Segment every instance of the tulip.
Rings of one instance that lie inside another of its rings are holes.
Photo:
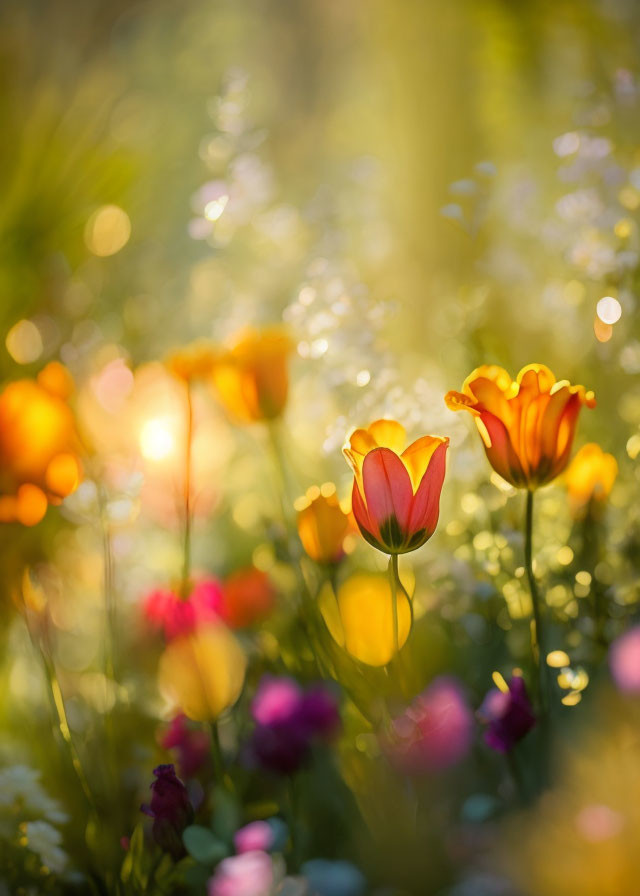
[[[246,657],[239,643],[230,631],[221,623],[201,626],[191,633],[171,641],[160,658],[158,677],[161,692],[191,719],[198,721],[212,721],[236,702],[242,690],[246,667]]]
[[[336,643],[356,659],[365,664],[376,667],[386,665],[407,640],[411,628],[412,618],[411,604],[403,588],[397,590],[397,647],[394,626],[394,615],[392,589],[388,577],[372,573],[356,573],[338,586],[336,593],[328,583],[320,594],[320,610],[329,631]]]
[[[163,629],[167,641],[194,631],[200,624],[219,621],[222,615],[223,598],[220,584],[214,579],[204,579],[195,583],[185,598],[171,588],[157,588],[146,597],[144,604],[144,614],[153,627]]]
[[[581,518],[592,512],[597,514],[605,504],[615,481],[618,471],[618,464],[613,456],[602,451],[601,447],[594,443],[588,443],[579,450],[568,467],[565,478],[572,512],[575,517]]]
[[[615,683],[620,691],[630,694],[640,694],[640,625],[635,625],[618,637],[611,646],[609,656],[609,662],[611,673]]]
[[[217,353],[209,343],[203,341],[193,343],[172,353],[166,358],[165,363],[168,369],[175,377],[188,383],[193,380],[206,380],[211,374]]]
[[[534,727],[536,721],[528,695],[524,679],[520,676],[514,675],[510,680],[506,691],[495,688],[488,692],[478,712],[479,719],[487,726],[484,737],[486,744],[498,752],[507,753]]]
[[[231,349],[218,355],[213,362],[211,375],[214,389],[221,403],[232,417],[242,422],[252,422],[273,420],[281,415],[286,404],[288,389],[287,359],[293,347],[290,338],[282,327],[275,326],[260,330],[249,330],[242,335]]]
[[[294,680],[286,677],[277,678],[264,676],[254,698],[251,708],[252,715],[256,723],[248,749],[249,758],[263,769],[281,774],[292,774],[307,760],[314,742],[330,738],[339,725],[338,707],[335,698],[325,687],[320,685],[304,691]]]
[[[455,679],[443,677],[433,682],[422,694],[418,695],[401,716],[393,721],[389,749],[392,760],[402,771],[412,774],[438,770],[459,762],[470,750],[473,733],[473,716],[460,686]]]
[[[209,735],[199,728],[189,727],[188,721],[185,715],[179,713],[171,722],[160,738],[160,744],[164,750],[173,750],[177,751],[180,774],[185,778],[192,778],[207,762],[209,758],[211,747]]]
[[[325,483],[321,488],[313,487],[308,490],[305,496],[296,502],[298,533],[303,546],[309,557],[319,563],[329,565],[337,564],[344,557],[344,540],[350,529],[349,514],[344,512],[339,503],[334,483]]]
[[[70,375],[64,366],[54,361],[41,371],[36,380],[24,379],[8,384],[0,395],[0,521],[17,521],[25,525],[34,525],[44,517],[49,503],[58,503],[76,489],[81,477],[81,467],[78,455],[80,445],[73,415],[67,401],[74,386]]]
[[[343,450],[354,473],[352,496],[352,508],[358,526],[364,538],[375,547],[388,554],[395,555],[417,549],[429,539],[435,530],[438,521],[440,496],[445,472],[445,459],[449,438],[423,436],[403,450],[406,430],[398,423],[391,420],[377,420],[366,429],[358,429],[353,432]]]
[[[177,777],[173,764],[164,764],[155,768],[153,773],[156,779],[151,785],[152,795],[150,805],[142,805],[141,810],[154,819],[152,829],[153,838],[160,847],[177,859],[185,855],[185,851],[182,840],[182,832],[193,821],[193,811],[185,786]]]
[[[246,628],[264,620],[272,611],[275,605],[276,596],[274,587],[266,573],[252,566],[234,572],[225,579],[222,586],[222,602],[220,612],[225,623],[233,629]]]
[[[570,385],[567,380],[557,381],[553,373],[543,364],[532,364],[522,368],[514,382],[503,368],[493,365],[485,365],[472,372],[463,384],[462,392],[449,391],[444,399],[449,409],[469,411],[474,417],[490,464],[499,475],[513,486],[533,490],[552,481],[566,468],[569,459],[579,412],[583,404],[590,408],[595,406],[594,393],[578,385]]]
[[[213,876],[208,882],[207,891],[208,896],[270,896],[273,890],[275,879],[271,857],[266,852],[255,850],[224,858],[219,864]]]

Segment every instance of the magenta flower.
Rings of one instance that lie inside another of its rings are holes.
[[[156,779],[151,785],[152,795],[150,805],[141,805],[141,811],[153,818],[152,834],[155,841],[163,850],[168,852],[176,859],[181,858],[185,853],[181,832],[193,821],[193,810],[185,786],[177,777],[173,764],[164,764],[155,768],[153,772]]]
[[[195,583],[185,598],[169,588],[154,589],[146,598],[144,604],[144,614],[154,628],[163,630],[166,639],[170,640],[193,631],[199,624],[221,620],[222,615],[223,599],[220,583],[213,579],[204,579]]]
[[[330,738],[339,725],[339,715],[336,700],[328,689],[321,685],[313,687],[305,692],[292,678],[265,676],[260,683],[252,704],[251,711],[256,724],[248,749],[249,760],[265,769],[282,774],[292,774],[307,760],[314,741]]]
[[[508,753],[533,727],[536,721],[523,677],[513,675],[508,684],[508,691],[504,692],[496,688],[488,692],[478,712],[478,717],[487,727],[483,738],[489,747],[501,753]]]
[[[460,761],[469,751],[473,735],[473,716],[460,686],[455,679],[443,677],[437,679],[421,694],[411,704],[393,723],[388,751],[393,762],[406,773],[415,774],[446,768]]]

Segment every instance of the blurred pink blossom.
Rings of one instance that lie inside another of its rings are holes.
[[[213,876],[208,883],[208,896],[268,896],[274,883],[274,876],[271,858],[266,852],[256,850],[242,853],[238,855],[226,858],[219,863]]]

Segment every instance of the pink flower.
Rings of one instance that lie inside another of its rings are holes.
[[[234,856],[226,858],[220,862],[213,876],[208,883],[208,896],[268,896],[274,883],[274,877],[271,857],[263,851],[251,851]]]
[[[473,732],[473,716],[459,685],[454,679],[444,677],[435,680],[423,693],[418,696],[399,718],[394,721],[392,729],[392,739],[389,747],[392,761],[404,771],[410,773],[420,773],[441,769],[454,764],[462,759],[470,748]]]
[[[612,645],[610,649],[609,660],[610,667],[613,678],[619,690],[626,693],[640,693],[640,624],[631,628],[620,636]]]
[[[274,832],[272,826],[266,821],[259,820],[250,823],[236,831],[233,839],[235,849],[238,854],[253,851],[268,851],[274,843]]]
[[[221,619],[223,598],[219,583],[213,579],[202,579],[194,584],[189,594],[184,598],[169,588],[160,588],[153,591],[146,598],[144,604],[144,614],[154,628],[163,629],[167,641],[191,632],[200,624]]]

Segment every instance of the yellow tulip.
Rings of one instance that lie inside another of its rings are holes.
[[[595,512],[605,504],[615,481],[618,471],[618,465],[614,457],[610,454],[603,452],[600,446],[595,443],[588,443],[579,450],[568,467],[566,474],[566,482],[572,513],[577,517],[581,517],[588,513],[590,508]]]
[[[324,483],[320,489],[316,486],[309,489],[304,497],[296,501],[298,535],[306,552],[316,562],[324,564],[336,564],[344,557],[344,540],[351,527],[349,514],[342,509],[337,497],[335,485],[331,483]]]
[[[158,677],[159,687],[164,696],[193,721],[212,721],[236,702],[242,690],[246,668],[246,657],[240,643],[222,623],[200,627],[190,634],[172,640],[160,658]]]
[[[338,586],[337,593],[327,584],[322,591],[319,600],[320,610],[329,631],[335,641],[357,660],[371,666],[383,666],[390,662],[396,651],[395,643],[391,586],[387,576],[371,573],[356,573]],[[410,602],[405,593],[398,589],[398,644],[401,649],[407,639],[411,628],[412,614]]]

